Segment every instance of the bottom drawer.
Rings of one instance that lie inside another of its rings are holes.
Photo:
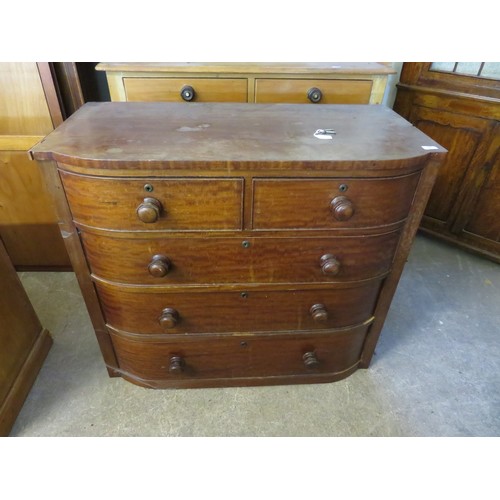
[[[241,385],[256,385],[331,381],[343,378],[356,370],[359,361],[364,341],[369,325],[365,324],[354,328],[340,330],[326,334],[310,334],[235,335],[230,337],[188,338],[176,341],[172,339],[162,340],[118,333],[111,331],[113,341],[122,377],[141,386],[158,387],[199,387]]]

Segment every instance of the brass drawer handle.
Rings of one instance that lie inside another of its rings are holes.
[[[175,309],[171,308],[164,308],[161,315],[158,319],[159,324],[166,329],[171,329],[176,327],[180,319],[178,313]]]
[[[307,95],[308,99],[313,103],[317,103],[320,102],[323,96],[322,92],[318,87],[313,87],[308,90]]]
[[[154,255],[149,265],[148,266],[148,270],[151,276],[159,278],[166,276],[169,272],[171,268],[171,261],[166,256],[162,255]]]
[[[315,353],[311,351],[310,351],[303,354],[303,360],[304,364],[307,369],[314,369],[319,368],[320,364],[320,363]]]
[[[169,372],[173,374],[179,374],[183,372],[184,370],[185,363],[182,357],[180,356],[175,355],[170,358],[170,361]]]
[[[154,223],[159,219],[162,208],[161,204],[158,200],[154,198],[146,197],[143,201],[138,207],[136,212],[139,219],[140,220],[145,223]]]
[[[184,85],[181,90],[180,95],[183,100],[187,102],[194,100],[196,95],[195,91],[193,87],[189,85]]]
[[[354,215],[355,211],[353,204],[351,200],[345,196],[336,196],[331,202],[331,209],[335,218],[339,221],[346,221],[350,219]]]
[[[313,320],[316,322],[322,323],[327,321],[328,319],[328,312],[325,305],[321,304],[314,304],[310,309],[310,314]]]
[[[327,275],[334,276],[338,274],[340,270],[340,263],[338,259],[336,259],[334,255],[330,254],[324,254],[320,259],[320,264],[323,274]]]

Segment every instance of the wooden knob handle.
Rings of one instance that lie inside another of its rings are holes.
[[[162,207],[160,203],[157,199],[148,197],[143,199],[145,200],[138,206],[137,211],[137,215],[140,220],[145,223],[153,223],[157,221],[160,215]]]
[[[339,196],[334,198],[331,202],[331,207],[334,217],[339,221],[345,221],[349,219],[353,216],[355,211],[352,202],[347,197],[343,196]]]
[[[165,308],[162,313],[158,320],[160,324],[163,328],[168,329],[175,328],[179,321],[179,314],[175,309],[171,308]]]
[[[307,95],[308,99],[313,103],[317,103],[321,101],[322,97],[323,97],[322,92],[319,88],[315,87],[308,89]]]
[[[324,322],[328,320],[328,312],[324,304],[314,304],[310,309],[310,314],[315,322]]]
[[[193,87],[189,85],[185,85],[181,90],[180,94],[182,99],[187,102],[192,101],[195,97],[196,93]]]
[[[170,359],[169,372],[173,374],[179,374],[183,372],[184,370],[184,361],[182,357],[180,356],[172,356]]]
[[[303,360],[304,364],[307,369],[311,369],[318,368],[320,364],[319,360],[317,358],[315,353],[311,351],[303,354]]]
[[[320,264],[323,274],[334,276],[338,274],[340,270],[340,262],[331,254],[324,254],[320,259]]]
[[[171,268],[171,262],[166,256],[162,255],[154,255],[149,265],[148,266],[148,270],[151,276],[159,278],[166,276],[169,272]]]

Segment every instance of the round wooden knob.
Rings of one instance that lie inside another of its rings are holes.
[[[351,218],[355,212],[354,207],[351,201],[347,197],[343,196],[339,196],[334,198],[331,202],[331,207],[334,217],[339,221],[345,221]]]
[[[195,91],[193,87],[188,85],[186,85],[182,87],[180,95],[183,100],[188,102],[193,100],[195,97]]]
[[[310,314],[315,322],[324,322],[328,320],[328,312],[324,304],[314,304],[310,309]]]
[[[321,101],[323,94],[322,96],[322,92],[319,88],[315,87],[312,87],[314,88],[309,89],[307,93],[307,96],[309,100],[313,103],[317,103]]]
[[[175,328],[179,320],[179,314],[175,309],[171,308],[165,308],[162,313],[158,320],[160,324],[163,328],[168,329]]]
[[[157,221],[160,215],[161,209],[162,208],[160,203],[156,198],[144,198],[144,201],[138,206],[137,211],[137,215],[140,220],[145,223],[153,223]]]
[[[154,255],[149,265],[148,266],[148,270],[152,277],[160,278],[166,276],[170,270],[171,266],[171,262],[166,256],[160,255]]]
[[[320,364],[319,360],[317,358],[315,353],[311,351],[303,354],[303,360],[304,364],[307,369],[311,369],[318,368]]]
[[[340,262],[331,254],[324,254],[320,259],[320,264],[323,274],[334,276],[338,274],[340,270]]]
[[[173,374],[179,374],[183,372],[184,370],[184,361],[182,357],[180,356],[172,356],[170,359],[169,372]]]

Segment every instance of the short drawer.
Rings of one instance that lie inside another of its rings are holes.
[[[179,102],[247,102],[247,79],[216,78],[152,78],[128,77],[123,79],[127,101],[156,101]]]
[[[372,86],[372,80],[355,80],[341,79],[337,80],[315,79],[257,79],[255,85],[255,102],[260,103],[296,103],[347,104],[369,104]]]
[[[254,188],[252,227],[257,230],[276,229],[318,229],[357,228],[382,226],[403,221],[408,215],[420,174],[418,172],[406,176],[390,178],[376,179],[342,178],[336,179],[276,179],[264,178],[254,179]]]
[[[235,178],[216,179],[212,178],[172,178],[166,179],[150,178],[106,178],[78,175],[60,171],[66,194],[74,220],[88,226],[117,230],[234,230],[241,229],[243,180]]]
[[[354,237],[284,238],[265,237],[261,238],[221,237],[201,238],[197,237],[179,238],[151,237],[147,239],[115,238],[82,231],[81,236],[92,273],[97,277],[121,283],[162,285],[177,284],[246,283],[299,283],[362,280],[381,275],[389,271],[399,238],[399,231],[378,235]]]
[[[107,324],[120,330],[148,334],[174,334],[285,331],[318,330],[350,326],[367,321],[372,315],[380,285],[380,280],[366,285],[347,288],[300,290],[275,290],[269,291],[243,288],[232,291],[220,291],[210,288],[186,292],[157,291],[153,289],[137,290],[100,283],[96,283]]]
[[[340,373],[354,367],[359,361],[368,326],[363,325],[356,328],[320,335],[273,335],[239,336],[220,338],[187,338],[179,342],[172,339],[158,340],[139,340],[112,332],[112,338],[120,369],[125,377],[139,382],[151,380],[212,379],[305,375],[332,374]]]

